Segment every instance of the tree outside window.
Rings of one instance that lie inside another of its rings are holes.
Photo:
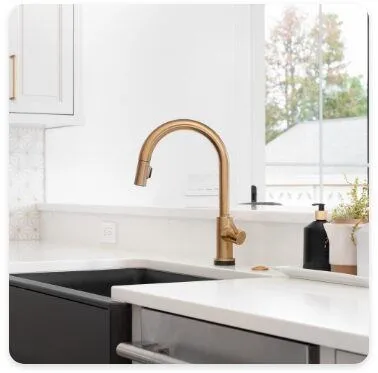
[[[315,4],[312,8],[294,5],[282,7],[267,5],[266,10],[267,18],[266,43],[266,119],[267,199],[273,199],[285,203],[305,205],[322,198],[324,202],[336,203],[345,195],[346,187],[345,177],[366,177],[367,153],[367,13],[356,6],[325,6],[319,9]],[[359,37],[354,37],[357,28]]]

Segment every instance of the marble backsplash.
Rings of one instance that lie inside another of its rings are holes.
[[[36,208],[36,204],[44,201],[44,193],[45,163],[44,159],[45,139],[44,129],[28,128],[10,128],[9,135],[9,173],[8,178],[9,182],[8,191],[9,217],[9,237],[11,241],[16,240],[38,240],[40,236],[40,224],[39,213]]]

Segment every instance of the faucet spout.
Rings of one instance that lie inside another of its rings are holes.
[[[138,164],[135,179],[135,185],[146,186],[148,178],[151,178],[152,169],[150,165],[152,154],[156,146],[161,139],[170,133],[179,130],[191,130],[199,133],[205,136],[214,146],[217,152],[219,160],[219,217],[217,221],[217,229],[218,233],[217,242],[217,256],[215,260],[215,264],[220,265],[235,265],[235,260],[233,254],[232,243],[239,244],[244,243],[245,237],[245,232],[238,230],[229,214],[229,164],[227,150],[221,138],[216,132],[206,125],[200,122],[188,119],[179,119],[164,123],[151,132],[145,141],[140,151]]]

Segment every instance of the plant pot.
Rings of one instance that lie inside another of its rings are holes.
[[[324,225],[329,241],[329,260],[332,272],[338,272],[356,275],[357,273],[357,251],[356,246],[352,240],[352,235],[353,229],[358,220],[338,220],[331,223],[325,223]]]

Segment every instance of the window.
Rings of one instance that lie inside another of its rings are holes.
[[[331,207],[340,202],[348,190],[347,180],[353,182],[356,176],[362,181],[367,180],[368,168],[368,99],[367,95],[368,79],[368,21],[366,12],[357,5],[284,5],[265,5],[266,17],[265,31],[266,43],[265,53],[266,69],[266,125],[265,129],[266,145],[266,200],[291,205],[307,206],[314,202],[324,202]]]

